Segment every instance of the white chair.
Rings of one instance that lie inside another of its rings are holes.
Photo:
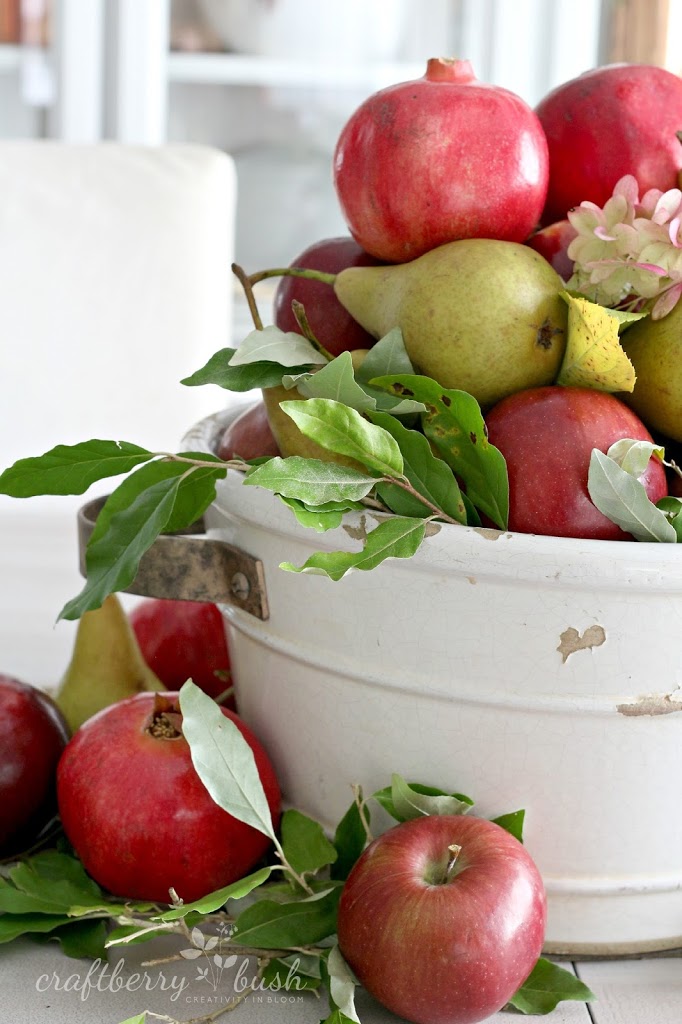
[[[232,158],[216,150],[198,146],[130,147],[106,143],[83,147],[51,142],[0,143],[0,468],[56,445],[97,437],[130,440],[156,450],[174,449],[191,423],[226,404],[227,395],[216,388],[188,388],[179,383],[217,350],[230,344],[236,181]],[[75,624],[54,621],[62,605],[83,584],[77,570],[75,514],[82,498],[0,498],[0,670],[40,685],[57,682],[68,662]],[[104,483],[93,491],[104,494],[110,485]]]

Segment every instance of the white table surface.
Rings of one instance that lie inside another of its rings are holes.
[[[143,966],[146,962],[176,952],[183,945],[171,936],[126,949],[123,955],[113,951],[105,973],[91,962],[66,959],[52,942],[42,946],[25,939],[0,947],[0,1023],[5,1024],[116,1024],[146,1009],[160,1016],[153,1020],[188,1022],[214,1012],[235,997],[235,972],[240,964],[225,972],[217,989],[210,982],[197,980],[198,966],[204,959]],[[595,993],[597,1000],[588,1007],[579,1003],[564,1003],[544,1019],[550,1024],[680,1024],[682,1020],[682,959],[667,957],[638,960],[583,962],[573,965],[579,976]],[[326,1013],[326,1002],[309,994],[266,994],[253,994],[220,1020],[238,1024],[318,1024]],[[360,992],[356,1005],[363,1024],[397,1024],[397,1019]],[[502,1012],[489,1019],[496,1024],[518,1024],[523,1018],[515,1012]],[[133,990],[135,974],[148,978],[153,991]],[[183,982],[184,988],[175,999],[170,998]],[[90,969],[91,989],[86,989],[86,978]],[[161,991],[162,977],[166,979],[167,991]],[[117,961],[124,961],[116,972]]]

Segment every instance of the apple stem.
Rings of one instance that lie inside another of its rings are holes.
[[[252,286],[268,278],[285,276],[298,277],[310,280],[319,281],[333,286],[338,275],[308,268],[284,267],[286,268],[273,268],[257,272],[248,276],[248,280],[251,286]]]
[[[233,263],[231,266],[232,271],[239,281],[242,286],[253,322],[256,330],[263,330],[263,323],[259,314],[252,286],[252,281],[240,265]]]
[[[448,846],[449,857],[446,869],[445,881],[448,882],[450,879],[462,847],[456,844],[452,844]]]

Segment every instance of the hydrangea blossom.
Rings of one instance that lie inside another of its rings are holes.
[[[651,188],[640,200],[638,183],[632,175],[626,175],[617,182],[612,196],[602,208],[587,200],[568,213],[568,219],[578,234],[568,247],[568,257],[574,261],[574,272],[568,284],[569,288],[604,306],[651,312],[652,319],[659,319],[671,311],[682,294],[682,191],[677,188],[664,192]]]

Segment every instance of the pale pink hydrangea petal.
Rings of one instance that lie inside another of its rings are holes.
[[[604,241],[616,241],[617,236],[608,234],[606,226],[598,225],[594,230],[594,234],[600,239]]]
[[[613,195],[623,196],[628,203],[636,206],[639,202],[639,188],[637,180],[633,175],[627,174],[619,179],[613,190]]]
[[[669,235],[672,245],[676,248],[682,248],[682,239],[680,234],[680,230],[682,223],[682,219],[678,213],[671,221],[669,225]]]
[[[639,212],[643,213],[646,217],[651,218],[658,202],[663,194],[661,190],[654,188],[652,188],[644,194],[639,205]]]
[[[665,224],[679,212],[682,199],[682,192],[678,189],[674,188],[669,190],[662,195],[657,203],[651,218],[656,224]]]
[[[661,294],[655,303],[651,311],[651,315],[652,319],[657,320],[662,318],[670,313],[682,295],[682,282],[678,282]]]
[[[585,233],[593,231],[595,227],[604,223],[603,212],[592,204],[592,209],[588,208],[586,204],[583,204],[568,212],[567,216],[569,221],[574,228],[581,233]]]

